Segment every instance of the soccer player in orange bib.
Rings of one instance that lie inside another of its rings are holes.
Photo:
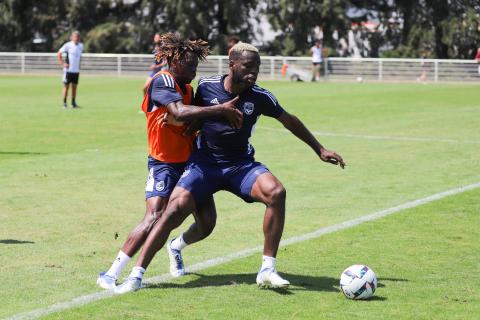
[[[237,105],[243,112],[242,126],[238,129],[233,129],[219,117],[205,119],[202,123],[201,131],[185,171],[171,195],[167,208],[148,236],[134,268],[124,283],[116,287],[114,292],[120,294],[136,291],[142,287],[143,275],[155,255],[165,244],[169,253],[174,252],[168,256],[175,267],[175,262],[183,261],[181,250],[187,245],[203,239],[196,238],[198,226],[193,225],[179,237],[166,244],[170,232],[176,228],[195,210],[198,217],[206,213],[210,217],[203,217],[204,227],[210,234],[215,226],[216,216],[215,206],[209,205],[210,211],[198,210],[205,199],[210,200],[213,194],[222,190],[228,191],[248,203],[259,202],[265,205],[263,225],[264,239],[264,247],[261,266],[255,281],[260,287],[271,288],[287,288],[291,283],[279,275],[276,269],[276,259],[285,221],[286,190],[282,183],[261,163],[254,160],[255,150],[250,141],[256,123],[261,115],[277,119],[287,130],[313,149],[320,160],[344,168],[345,163],[340,155],[333,151],[326,149],[305,126],[302,121],[284,109],[272,93],[256,84],[261,64],[260,56],[257,48],[247,43],[238,43],[232,49],[229,56],[229,74],[201,78],[198,84],[195,102],[207,108],[239,96]],[[183,265],[179,273],[185,273]]]
[[[101,287],[107,289],[113,289],[120,274],[132,256],[136,254],[145,241],[152,228],[162,214],[166,207],[171,193],[182,173],[193,147],[194,134],[186,133],[188,122],[209,117],[224,117],[233,128],[240,128],[243,117],[242,112],[235,108],[237,97],[225,103],[205,108],[192,105],[193,97],[193,90],[189,83],[195,78],[199,60],[205,60],[209,50],[208,43],[201,40],[184,40],[172,33],[168,33],[161,36],[162,45],[156,53],[156,60],[167,59],[169,67],[169,71],[160,71],[155,74],[145,94],[142,105],[142,111],[146,114],[148,141],[148,166],[149,172],[146,184],[146,212],[144,218],[131,232],[108,271],[100,273],[96,283]],[[214,210],[213,197],[197,210]],[[197,221],[200,232],[202,221]]]

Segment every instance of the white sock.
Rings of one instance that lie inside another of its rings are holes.
[[[108,271],[107,270],[106,274],[116,279],[118,279],[119,276],[122,271],[128,262],[130,261],[131,257],[130,257],[122,251],[120,250],[112,265]]]
[[[183,233],[181,236],[174,239],[170,244],[170,248],[174,249],[175,250],[183,250],[188,244],[185,242],[183,238]]]
[[[268,269],[272,268],[275,269],[275,266],[276,258],[268,256],[263,255],[262,264],[261,270],[265,269],[269,268]]]
[[[145,269],[141,267],[136,266],[134,267],[133,267],[131,272],[129,276],[130,277],[138,278],[143,279],[143,276],[146,270],[147,269]]]

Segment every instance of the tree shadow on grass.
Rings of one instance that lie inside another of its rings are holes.
[[[1,239],[0,242],[0,244],[32,244],[36,242],[30,241],[19,240],[13,239]]]
[[[256,273],[238,274],[228,274],[206,275],[198,273],[192,273],[188,274],[198,277],[186,283],[163,283],[146,285],[147,287],[152,289],[159,288],[181,288],[185,289],[190,288],[229,286],[233,286],[245,284],[249,285],[256,284]],[[291,282],[291,286],[287,289],[272,289],[272,291],[282,295],[289,295],[294,294],[295,291],[317,291],[338,292],[338,279],[329,277],[316,277],[284,273],[280,274]]]

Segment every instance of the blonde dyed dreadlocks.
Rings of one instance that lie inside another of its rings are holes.
[[[155,60],[158,62],[163,59],[167,59],[168,65],[175,61],[181,61],[184,57],[187,52],[191,52],[197,56],[200,61],[205,61],[209,53],[209,47],[208,42],[200,39],[196,40],[183,40],[177,35],[173,33],[165,33],[160,36],[159,44],[155,48]]]

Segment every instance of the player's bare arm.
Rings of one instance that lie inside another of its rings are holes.
[[[176,121],[187,122],[209,117],[218,116],[224,116],[232,127],[238,129],[241,127],[243,118],[243,113],[235,107],[235,103],[240,99],[236,96],[235,98],[225,103],[208,107],[200,107],[189,105],[185,105],[180,101],[170,103],[166,106],[170,114],[174,117]]]
[[[335,152],[327,149],[323,147],[313,135],[305,126],[300,119],[293,115],[285,111],[277,120],[288,130],[308,145],[315,151],[322,161],[330,163],[335,165],[339,165],[343,169],[346,165],[341,156]]]
[[[63,52],[59,51],[57,53],[57,58],[60,63],[64,68],[68,68],[69,66],[69,64],[64,61],[62,57],[62,53]]]
[[[202,120],[198,119],[191,122],[187,123],[187,127],[184,132],[183,135],[186,136],[190,135],[200,130],[202,126],[203,123]]]

